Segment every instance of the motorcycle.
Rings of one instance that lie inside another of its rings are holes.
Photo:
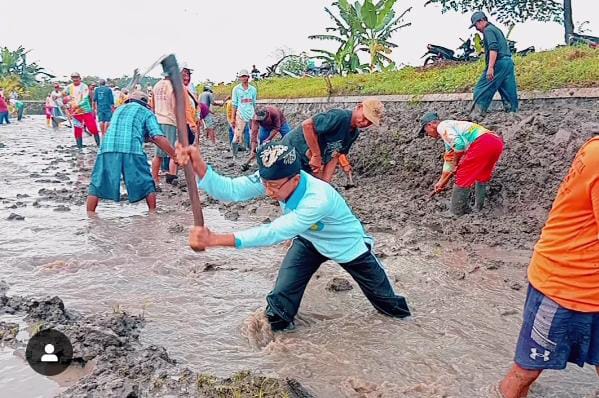
[[[512,54],[514,55],[525,56],[535,52],[536,50],[534,46],[531,46],[523,50],[517,51],[516,46],[516,42],[512,40],[508,40],[508,45]]]
[[[574,33],[568,34],[567,44],[571,46],[582,45],[587,45],[593,48],[599,48],[599,37]]]
[[[470,38],[466,40],[462,40],[462,45],[456,49],[462,51],[457,57],[455,51],[442,46],[431,44],[427,44],[427,52],[420,58],[425,58],[423,65],[425,66],[444,61],[469,62],[476,61],[479,57],[475,55],[476,51],[472,44],[472,40]]]

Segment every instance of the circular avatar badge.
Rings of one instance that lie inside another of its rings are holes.
[[[66,370],[72,361],[73,353],[73,349],[71,343],[67,337],[62,333],[53,329],[46,329],[35,334],[29,341],[26,348],[26,360],[34,371],[45,376],[52,376],[57,375]]]

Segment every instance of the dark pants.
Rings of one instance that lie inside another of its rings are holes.
[[[24,111],[24,108],[19,108],[17,111],[17,120],[20,121],[22,120]]]
[[[10,124],[9,117],[9,113],[8,111],[6,112],[0,112],[0,124],[3,124],[5,122],[8,124]]]
[[[273,329],[278,330],[283,329],[293,322],[294,318],[298,311],[303,294],[309,281],[320,265],[329,259],[318,252],[310,242],[303,238],[297,236],[294,240],[281,265],[274,289],[267,295],[267,306],[266,313]],[[340,264],[352,277],[356,281],[367,298],[378,311],[389,316],[402,318],[411,315],[404,297],[396,295],[385,272],[375,255],[370,250],[348,263]]]
[[[515,74],[515,70],[513,61],[511,57],[506,57],[496,60],[494,80],[487,79],[485,70],[474,89],[473,97],[476,105],[482,112],[486,112],[491,104],[493,97],[497,91],[500,94],[504,108],[506,112],[518,112],[518,105],[517,84]]]

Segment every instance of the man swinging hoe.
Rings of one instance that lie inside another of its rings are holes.
[[[379,260],[373,252],[373,240],[365,232],[360,222],[352,212],[343,198],[331,185],[301,170],[300,156],[294,147],[275,141],[262,146],[257,150],[258,171],[253,175],[231,178],[222,176],[207,165],[196,147],[177,145],[177,160],[182,165],[191,165],[195,174],[199,180],[198,187],[214,198],[223,201],[243,201],[266,196],[279,201],[283,214],[271,223],[228,234],[216,233],[203,226],[195,226],[189,236],[190,246],[195,250],[204,250],[209,247],[221,246],[241,249],[274,245],[292,239],[292,243],[281,265],[274,288],[267,296],[266,316],[273,330],[291,329],[307,284],[322,263],[328,260],[334,260],[351,275],[371,303],[379,312],[392,317],[402,318],[411,315],[405,297],[396,294]]]

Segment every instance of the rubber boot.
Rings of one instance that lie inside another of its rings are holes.
[[[82,148],[83,150],[83,139],[81,138],[77,138],[76,141],[77,148],[81,150]]]
[[[100,146],[100,139],[99,134],[92,135],[94,136],[94,139],[98,147]]]
[[[470,211],[469,200],[471,188],[461,188],[454,184],[452,195],[450,209],[453,214],[457,216],[461,216],[465,214]]]
[[[481,211],[484,205],[485,200],[486,196],[487,184],[485,183],[481,183],[477,182],[475,186],[475,208],[477,211]]]
[[[238,157],[237,156],[239,149],[239,144],[235,142],[234,142],[232,143],[231,144],[231,149],[234,157]]]
[[[178,179],[177,175],[172,175],[168,173],[166,175],[166,182],[171,185],[176,186],[174,187],[178,186]]]

